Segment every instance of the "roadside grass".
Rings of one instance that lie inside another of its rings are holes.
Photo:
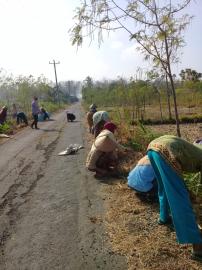
[[[11,125],[9,123],[5,123],[2,125],[0,125],[0,134],[8,134],[11,130]]]

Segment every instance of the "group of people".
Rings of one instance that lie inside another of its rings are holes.
[[[35,129],[38,129],[39,113],[41,117],[40,119],[43,121],[45,121],[47,119],[49,120],[50,118],[49,113],[45,110],[46,109],[42,106],[40,109],[38,103],[38,98],[35,96],[34,95],[31,106],[32,108],[32,114],[33,120],[31,124],[31,126],[32,130],[35,126]]]
[[[177,239],[180,244],[192,244],[193,248],[192,254],[192,258],[202,261],[202,232],[197,220],[196,214],[193,209],[190,197],[190,192],[185,184],[183,177],[183,173],[201,173],[201,185],[202,183],[202,140],[198,139],[193,144],[181,138],[171,135],[165,135],[151,141],[148,146],[146,155],[140,160],[129,174],[127,178],[129,187],[133,189],[139,194],[151,194],[158,197],[160,212],[158,222],[159,225],[168,225],[173,227],[176,233]],[[109,114],[105,111],[98,111],[96,106],[92,104],[87,115],[87,120],[89,127],[89,132],[94,134],[94,140],[86,161],[86,166],[88,170],[95,172],[95,176],[108,176],[114,170],[117,162],[117,150],[122,152],[128,149],[118,143],[114,137],[114,133],[117,127],[110,119]]]
[[[41,119],[44,121],[50,118],[48,113],[43,106],[40,109],[38,103],[38,99],[37,97],[33,97],[32,104],[31,103],[32,114],[33,120],[31,124],[31,128],[39,129],[38,128],[38,115],[40,114]],[[16,121],[17,125],[24,123],[27,127],[28,123],[28,119],[25,113],[17,108],[16,104],[13,104],[12,107],[12,118],[17,120]],[[0,111],[0,125],[3,125],[7,121],[8,107],[4,105]]]

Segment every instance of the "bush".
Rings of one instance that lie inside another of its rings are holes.
[[[183,123],[202,123],[202,115],[194,115],[192,116],[187,116],[181,117],[180,122]]]
[[[134,132],[133,136],[129,139],[128,140],[127,145],[134,149],[136,151],[143,151],[145,152],[149,143],[156,138],[162,135],[163,134],[153,132],[152,130],[147,127],[146,127],[140,122],[138,122],[138,123],[134,131]]]
[[[3,134],[1,133],[5,134],[9,133],[11,131],[11,127],[10,127],[9,123],[5,123],[2,125],[0,125],[0,133]]]
[[[202,197],[201,182],[201,177],[200,172],[196,173],[189,173],[183,174],[183,175],[185,182],[186,185],[189,191],[190,189],[192,193],[197,196]]]
[[[64,108],[65,106],[64,102],[63,104],[62,102],[60,105],[56,103],[50,102],[49,102],[43,101],[45,102],[40,102],[40,106],[43,106],[46,110],[46,111],[50,113],[55,111],[61,108]]]

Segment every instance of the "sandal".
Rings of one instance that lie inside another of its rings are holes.
[[[160,219],[158,219],[158,225],[164,225],[168,227],[171,231],[172,231],[176,230],[174,228],[173,222],[171,217],[170,217],[166,220],[168,221],[163,221]]]
[[[201,262],[202,262],[202,254],[198,254],[194,252],[192,252],[191,255],[191,259],[194,260]]]
[[[158,224],[161,225],[168,225],[173,223],[172,220],[172,218],[170,217],[165,221],[160,220],[162,219],[158,219]]]

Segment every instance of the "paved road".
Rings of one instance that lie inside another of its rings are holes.
[[[85,169],[84,165],[86,150],[82,149],[75,155],[60,157],[56,155],[71,143],[77,143],[85,145],[85,131],[80,120],[81,116],[79,103],[71,108],[76,111],[77,121],[73,123],[67,123],[64,111],[53,116],[54,120],[39,124],[40,130],[33,130],[27,127],[12,138],[0,145],[0,270],[53,270],[57,269],[68,270],[87,269],[91,270],[98,269],[126,269],[126,263],[123,258],[113,253],[110,249],[102,223],[92,223],[93,217],[101,216],[103,212],[102,205],[102,199],[99,195],[100,185]]]

